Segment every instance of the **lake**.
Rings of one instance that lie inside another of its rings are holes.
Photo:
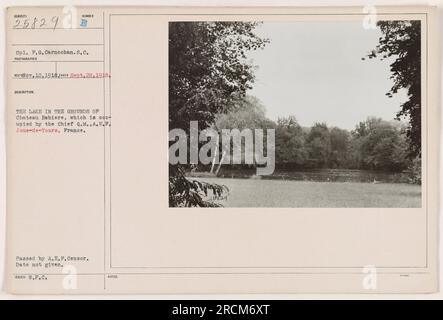
[[[337,169],[311,169],[313,170],[292,171],[276,170],[272,175],[260,177],[263,179],[282,180],[313,181],[322,182],[368,182],[403,183],[407,182],[407,176],[403,173],[397,173],[377,171],[365,170]],[[219,173],[218,177],[225,178],[249,178],[255,174],[256,170],[233,170],[225,169]]]

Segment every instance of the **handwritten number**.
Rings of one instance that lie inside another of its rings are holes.
[[[59,18],[58,16],[54,16],[53,18],[52,16],[52,21],[54,24],[53,29],[55,30],[58,24]]]
[[[27,19],[21,20],[23,19],[15,19],[13,27],[13,29],[27,29],[44,28],[47,24],[47,22],[46,18],[44,18],[34,17],[33,20]],[[59,21],[59,17],[57,16],[52,16],[51,20],[50,20],[53,25],[52,28],[55,30],[58,26]]]
[[[39,20],[35,17],[31,26],[32,29],[35,29],[37,21]]]

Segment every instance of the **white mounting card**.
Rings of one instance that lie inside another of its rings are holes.
[[[437,260],[439,100],[438,23],[435,7],[12,7],[7,9],[7,116],[7,284],[9,292],[19,294],[152,293],[420,293],[437,291]]]

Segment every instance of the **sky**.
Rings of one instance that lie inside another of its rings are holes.
[[[385,95],[392,86],[389,64],[394,60],[360,59],[377,46],[381,33],[379,29],[363,29],[361,21],[321,22],[265,22],[255,30],[257,34],[271,40],[263,50],[252,51],[247,55],[257,67],[254,88],[247,93],[260,99],[267,109],[267,116],[274,121],[279,117],[294,115],[302,126],[311,126],[316,122],[325,122],[330,126],[335,126],[349,130],[354,128],[356,124],[370,116],[380,117],[386,120],[392,120],[400,108],[400,104],[406,100],[406,94],[404,90],[390,99]]]

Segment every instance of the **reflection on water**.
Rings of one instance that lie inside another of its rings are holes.
[[[330,182],[361,182],[384,183],[402,183],[407,182],[407,178],[406,174],[402,173],[382,172],[378,171],[362,170],[338,169],[312,169],[314,170],[292,171],[275,171],[273,175],[257,177],[257,178],[266,179],[296,180],[303,181]],[[223,178],[255,178],[255,170],[223,170],[216,176]],[[207,173],[203,172],[195,172],[190,175],[193,176],[211,176]]]

